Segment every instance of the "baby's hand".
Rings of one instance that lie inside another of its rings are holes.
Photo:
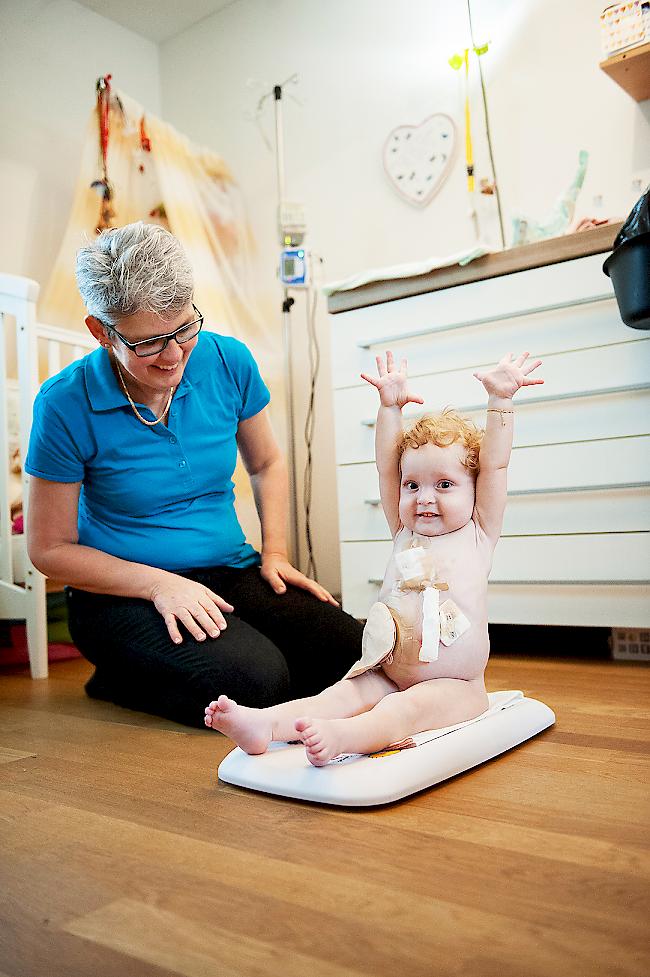
[[[482,372],[477,372],[473,374],[483,385],[490,396],[500,399],[511,399],[518,389],[524,386],[543,384],[544,380],[540,378],[529,379],[529,374],[540,366],[543,361],[539,359],[526,363],[529,353],[525,352],[515,359],[511,353],[506,354],[493,370]]]
[[[372,377],[363,373],[360,376],[378,389],[382,407],[403,407],[408,403],[424,404],[422,398],[409,392],[407,388],[407,359],[402,359],[399,369],[395,365],[394,358],[391,351],[386,351],[386,365],[381,356],[376,356],[376,361],[379,377]]]

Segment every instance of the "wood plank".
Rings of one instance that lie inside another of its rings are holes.
[[[259,977],[269,972],[294,977],[312,974],[316,977],[349,977],[368,972],[343,968],[324,960],[248,936],[244,938],[221,927],[206,931],[206,927],[180,915],[140,901],[124,898],[111,903],[101,909],[74,920],[65,927],[66,931],[98,944],[112,948],[137,960],[144,960],[188,977]]]
[[[26,752],[19,750],[13,750],[0,746],[0,764],[9,763],[28,758],[35,757],[35,753]]]

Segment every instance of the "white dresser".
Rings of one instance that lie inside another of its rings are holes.
[[[650,627],[650,333],[630,329],[621,322],[610,281],[601,270],[616,229],[601,229],[484,258],[464,268],[447,269],[417,279],[397,280],[333,294],[330,301],[343,607],[361,619],[375,600],[392,545],[380,504],[374,456],[374,423],[378,402],[376,391],[359,378],[360,372],[375,372],[375,356],[390,347],[398,357],[408,357],[413,390],[425,398],[425,411],[451,405],[483,425],[486,396],[472,371],[496,362],[504,353],[525,351],[543,359],[544,386],[521,390],[516,398],[515,437],[509,476],[509,498],[502,536],[497,548],[489,588],[489,618],[492,623]],[[411,404],[404,416],[413,418],[423,411]]]

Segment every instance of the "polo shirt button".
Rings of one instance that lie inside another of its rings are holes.
[[[186,466],[186,462],[184,461],[179,462],[179,468],[183,468]]]
[[[171,444],[175,444],[177,443],[177,439],[173,436],[169,438],[169,443]]]

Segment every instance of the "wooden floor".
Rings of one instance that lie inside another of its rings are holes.
[[[55,664],[48,681],[32,682],[25,672],[0,677],[0,977],[155,977],[175,973],[191,977],[418,977],[422,975],[477,977],[587,977],[650,974],[647,927],[650,904],[648,766],[650,669],[635,664],[494,658],[488,672],[488,689],[519,688],[549,704],[557,713],[556,727],[490,763],[406,801],[375,810],[330,809],[249,793],[216,782],[216,767],[232,744],[216,732],[192,730],[84,698],[82,684],[90,668],[82,661]]]

